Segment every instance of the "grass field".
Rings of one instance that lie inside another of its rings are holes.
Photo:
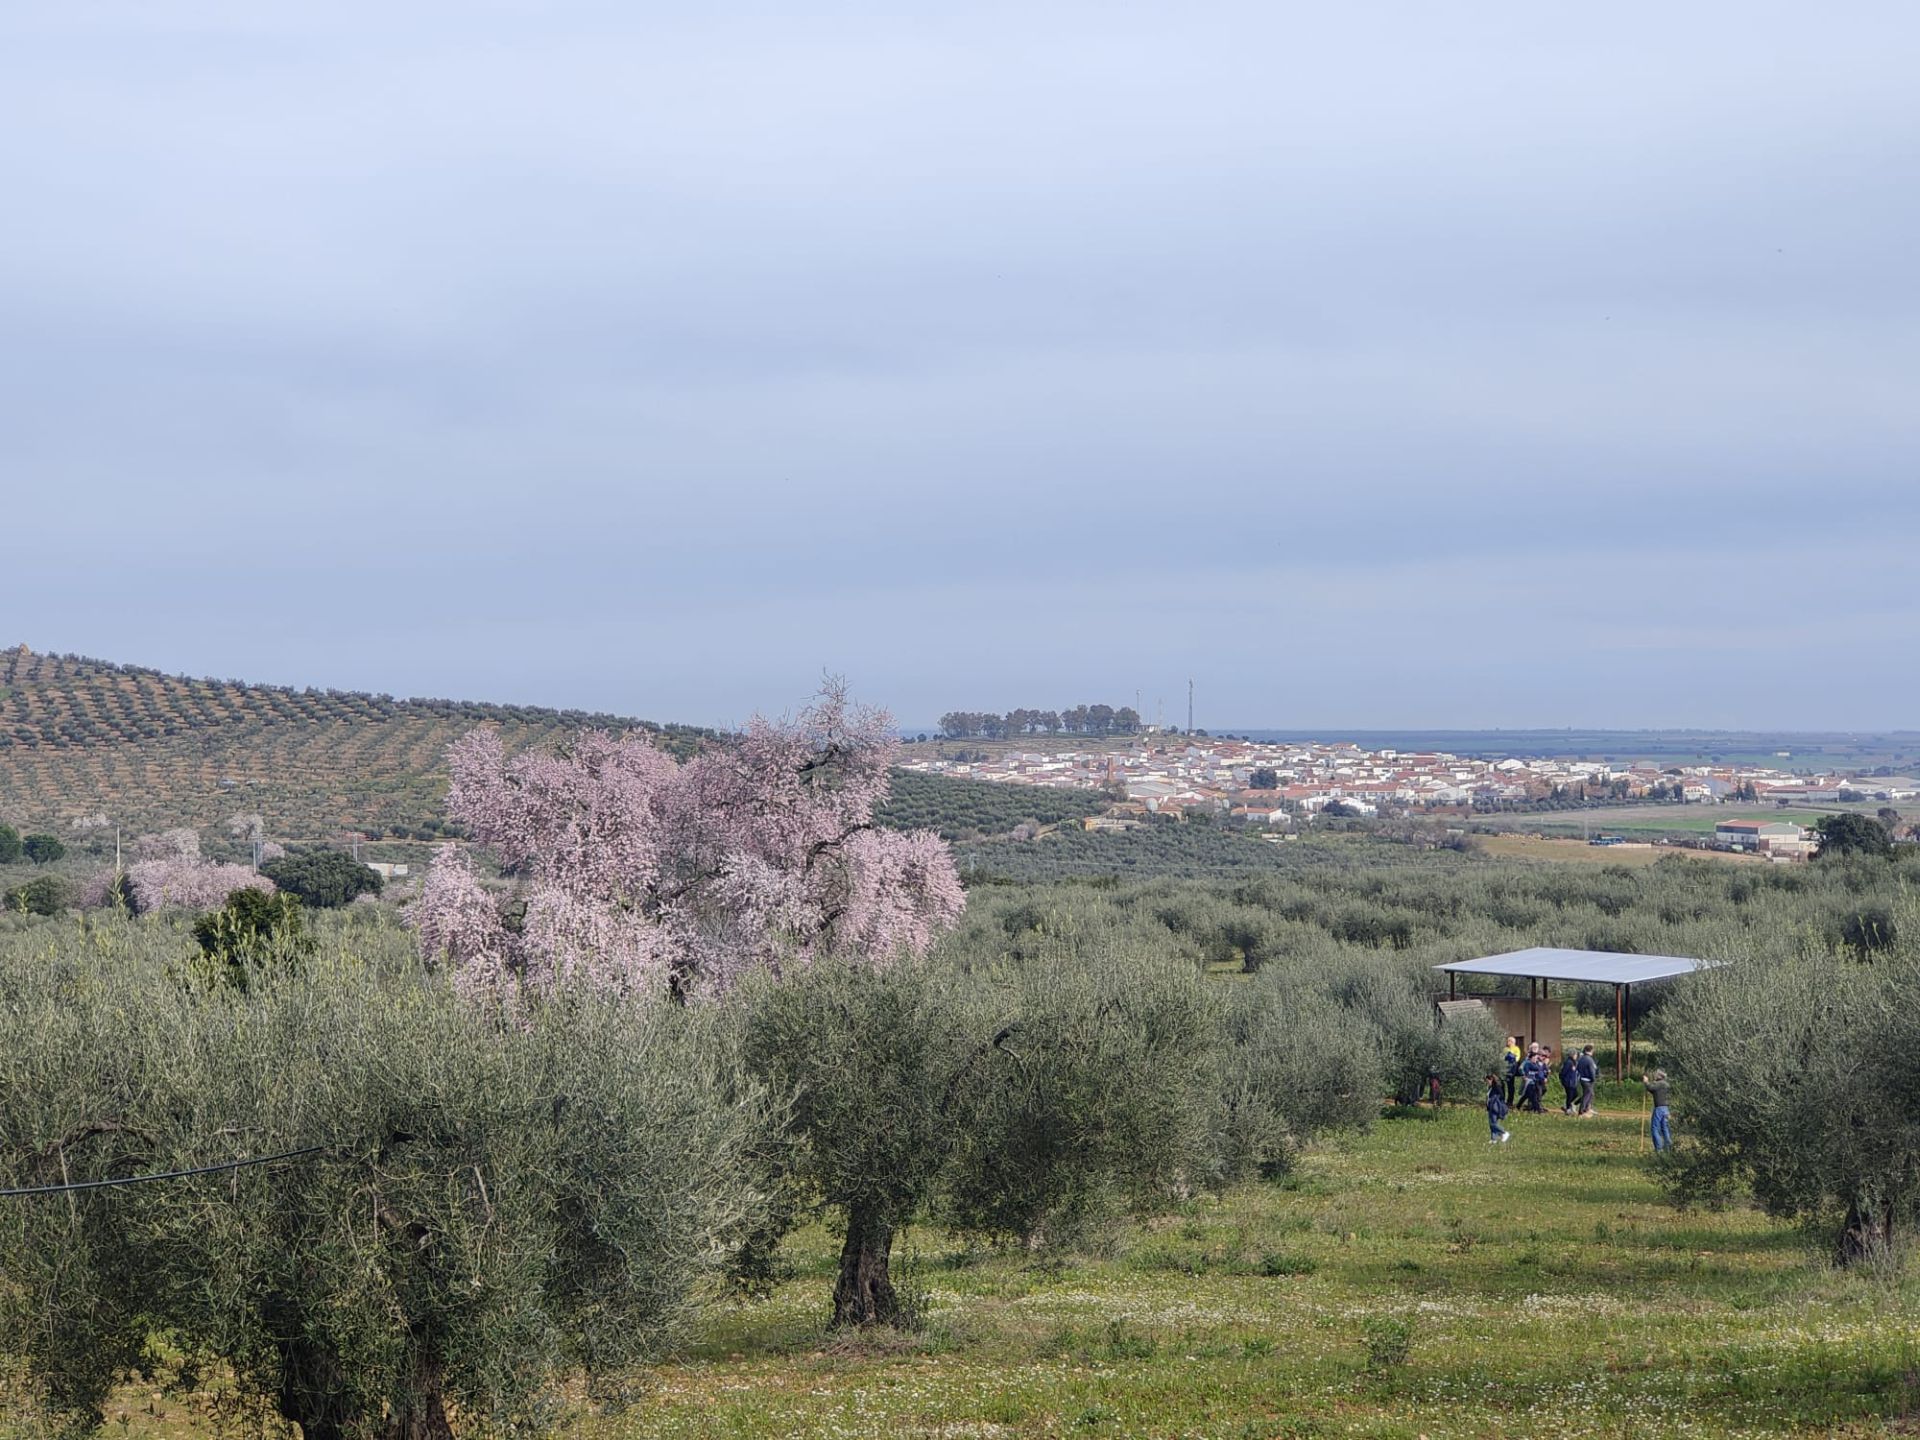
[[[1508,829],[1579,834],[1618,833],[1692,835],[1710,835],[1717,825],[1736,819],[1789,822],[1809,829],[1822,816],[1853,808],[1873,815],[1880,802],[1846,806],[1745,807],[1688,805],[1632,805],[1576,810],[1517,813],[1484,818],[1484,822]]]
[[[1680,1214],[1666,1204],[1647,1167],[1638,1096],[1608,1085],[1599,1119],[1515,1116],[1511,1144],[1490,1147],[1483,1113],[1469,1106],[1382,1121],[1367,1136],[1311,1153],[1289,1183],[1243,1188],[1132,1232],[1109,1257],[1054,1268],[916,1233],[904,1239],[902,1270],[928,1316],[918,1334],[834,1337],[821,1324],[837,1242],[819,1226],[789,1244],[794,1273],[769,1302],[723,1309],[701,1343],[660,1371],[627,1412],[573,1421],[560,1432],[585,1440],[655,1437],[1393,1437],[1859,1435],[1910,1433],[1920,1420],[1920,1290],[1907,1283],[1831,1270],[1803,1236],[1747,1210]],[[135,1440],[212,1440],[207,1400],[160,1397],[132,1388],[108,1429]]]
[[[1772,863],[1757,855],[1727,851],[1678,849],[1650,844],[1630,844],[1618,846],[1593,846],[1580,839],[1543,837],[1513,834],[1483,836],[1482,848],[1486,854],[1503,858],[1597,865],[1649,866],[1674,856],[1704,863],[1765,864]]]

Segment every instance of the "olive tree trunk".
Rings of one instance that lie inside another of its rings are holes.
[[[900,1317],[900,1306],[890,1278],[889,1265],[893,1226],[889,1218],[876,1208],[865,1204],[851,1207],[833,1298],[833,1325],[838,1326],[862,1326],[897,1323]]]
[[[1839,1239],[1837,1259],[1843,1267],[1890,1253],[1893,1237],[1893,1220],[1891,1208],[1867,1198],[1856,1198],[1849,1206]]]
[[[298,1425],[306,1440],[348,1440],[352,1416],[347,1402],[343,1370],[338,1357],[328,1348],[300,1335],[279,1341],[280,1373],[277,1407],[284,1418]]]
[[[305,1440],[352,1440],[368,1431],[348,1396],[343,1367],[334,1351],[301,1336],[280,1342],[281,1376],[277,1407],[284,1418],[299,1425]],[[382,1440],[454,1440],[446,1412],[443,1372],[438,1364],[423,1360],[416,1365],[411,1393],[370,1431]]]
[[[444,1380],[441,1365],[424,1359],[417,1363],[412,1390],[406,1401],[391,1413],[382,1433],[382,1440],[453,1440],[453,1433],[446,1414],[444,1394]]]

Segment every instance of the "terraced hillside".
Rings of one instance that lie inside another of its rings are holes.
[[[242,681],[186,678],[77,656],[36,654],[23,646],[0,652],[0,821],[66,835],[118,825],[130,833],[179,825],[214,826],[236,814],[259,813],[276,839],[320,839],[346,832],[427,840],[446,833],[444,753],[450,742],[478,724],[496,725],[509,749],[523,749],[588,727],[646,728],[676,752],[687,753],[708,732],[577,711],[246,684]]]

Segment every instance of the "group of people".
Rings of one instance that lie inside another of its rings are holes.
[[[1488,1090],[1486,1100],[1491,1143],[1505,1143],[1512,1135],[1499,1123],[1516,1107],[1535,1113],[1544,1113],[1543,1101],[1549,1079],[1557,1074],[1565,1098],[1560,1113],[1588,1118],[1594,1114],[1594,1094],[1600,1070],[1591,1043],[1577,1051],[1563,1050],[1556,1067],[1552,1047],[1534,1041],[1522,1049],[1520,1036],[1508,1036],[1500,1069],[1487,1073]],[[1665,1070],[1659,1069],[1641,1079],[1652,1100],[1652,1138],[1656,1151],[1671,1147],[1670,1086]]]

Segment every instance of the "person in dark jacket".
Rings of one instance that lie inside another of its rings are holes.
[[[1542,1101],[1547,1081],[1551,1072],[1550,1061],[1550,1051],[1546,1046],[1535,1047],[1523,1064],[1524,1088],[1522,1107],[1531,1113],[1543,1113]]]
[[[1594,1091],[1598,1076],[1598,1067],[1593,1051],[1594,1047],[1590,1044],[1583,1047],[1576,1063],[1576,1075],[1578,1083],[1577,1113],[1583,1117],[1590,1117],[1594,1112]]]
[[[1510,1108],[1505,1099],[1502,1077],[1490,1072],[1486,1077],[1488,1088],[1485,1102],[1490,1128],[1490,1143],[1503,1143],[1511,1139],[1510,1132],[1501,1127],[1500,1120],[1505,1117]]]
[[[1559,1079],[1564,1091],[1563,1114],[1573,1114],[1578,1092],[1577,1063],[1573,1050],[1563,1050],[1558,1072]]]
[[[1643,1076],[1643,1085],[1652,1098],[1652,1119],[1651,1123],[1653,1146],[1656,1151],[1670,1149],[1672,1145],[1670,1122],[1670,1086],[1665,1069],[1657,1069],[1649,1076]]]

